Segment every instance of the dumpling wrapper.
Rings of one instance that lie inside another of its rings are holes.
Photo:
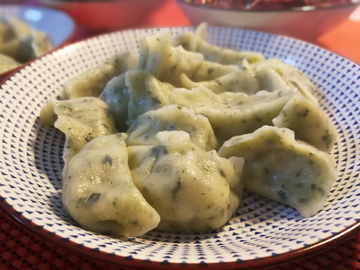
[[[218,152],[220,156],[227,158],[235,156],[245,158],[243,174],[244,183],[246,188],[258,194],[281,203],[287,204],[295,209],[305,218],[315,215],[323,206],[332,186],[337,176],[335,168],[336,164],[333,158],[328,154],[312,146],[300,141],[296,141],[294,137],[294,132],[288,129],[268,126],[264,126],[253,133],[234,137],[224,143]]]
[[[106,85],[113,77],[118,76],[124,73],[129,70],[136,68],[137,62],[137,57],[134,53],[126,52],[115,55],[103,63],[95,67],[90,69],[79,75],[69,80],[64,84],[64,88],[60,96],[62,100],[82,97],[99,97]]]
[[[58,118],[56,113],[55,112],[55,105],[58,101],[58,100],[51,98],[47,100],[46,100],[44,104],[41,109],[40,114],[40,122],[45,125],[52,126],[54,126],[54,124],[57,119]]]
[[[202,23],[197,29],[194,33],[190,32],[186,32],[176,37],[172,40],[172,45],[177,46],[181,45],[184,49],[190,51],[200,53],[204,56],[205,60],[219,63],[225,65],[238,65],[245,59],[251,64],[259,62],[263,60],[263,56],[259,53],[254,52],[236,51],[230,49],[226,49],[210,44],[206,42],[207,36],[207,23]]]
[[[190,90],[191,89],[203,86],[218,94],[225,92],[242,92],[250,95],[256,93],[261,90],[259,81],[257,80],[255,71],[253,67],[244,59],[242,66],[239,70],[229,73],[214,80],[198,82],[193,82],[184,74],[180,75],[180,79],[182,87]]]
[[[225,141],[234,136],[250,133],[264,125],[271,125],[273,120],[280,112],[288,101],[297,91],[296,89],[284,90],[279,90],[270,93],[265,91],[261,91],[251,96],[239,92],[237,93],[225,92],[217,95],[204,87],[200,87],[191,90],[183,89],[174,89],[169,95],[170,103],[182,105],[188,108],[197,114],[202,114],[208,118],[211,124],[220,145]]]
[[[127,132],[128,136],[127,141],[127,146],[136,145],[154,145],[159,141],[156,137],[157,133],[164,131],[181,130],[189,133],[191,141],[202,149],[209,151],[210,150],[217,148],[217,141],[209,121],[205,116],[199,114],[197,115],[188,109],[180,105],[169,105],[159,109],[147,112],[138,116],[132,124]]]
[[[160,218],[158,214],[147,202],[141,194],[133,182],[128,164],[128,156],[125,142],[126,134],[118,134],[106,136],[95,139],[82,148],[69,162],[67,171],[63,178],[63,192],[62,196],[65,209],[83,228],[100,233],[118,236],[122,235],[127,236],[140,236],[153,229],[158,225]]]
[[[175,87],[168,83],[164,83],[160,81],[155,77],[151,74],[138,70],[133,70],[126,73],[126,85],[128,88],[129,93],[128,114],[128,120],[134,120],[139,115],[151,110],[155,110],[164,106],[169,105],[169,95],[170,91]]]
[[[288,128],[294,131],[296,140],[300,140],[308,143],[323,151],[330,153],[333,147],[337,137],[335,128],[334,127],[321,109],[310,100],[302,96],[296,96],[289,100],[280,113],[275,119],[273,119],[274,126]]]
[[[226,223],[234,213],[239,205],[243,189],[241,177],[242,173],[243,159],[239,158],[224,159],[219,157],[214,149],[207,153],[191,142],[189,134],[183,131],[166,131],[156,134],[159,141],[158,145],[148,146],[128,146],[129,162],[134,182],[150,205],[154,207],[160,216],[161,220],[157,229],[168,232],[179,232],[184,233],[209,231],[218,228]]]
[[[196,82],[214,80],[227,74],[234,72],[239,71],[239,67],[235,65],[224,65],[214,62],[207,61],[203,61],[192,77],[188,77],[192,80]]]
[[[128,127],[126,124],[128,117],[129,92],[125,82],[126,77],[124,73],[110,80],[106,85],[99,98],[105,102],[108,106],[111,113],[114,119],[116,127],[119,132],[125,132]]]
[[[66,140],[64,148],[63,158],[65,163],[64,172],[66,171],[67,164],[73,156],[77,153],[88,143],[95,138],[117,133],[113,119],[106,104],[100,99],[92,97],[88,97],[86,98],[80,98],[62,101],[56,101],[54,104],[54,110],[58,118],[55,123],[54,126],[64,133],[66,137]]]

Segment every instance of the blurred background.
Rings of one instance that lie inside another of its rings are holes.
[[[139,28],[196,25],[206,20],[210,25],[219,25],[260,30],[301,39],[323,47],[341,55],[355,62],[360,63],[360,54],[357,50],[360,46],[360,9],[358,5],[360,0],[36,0],[35,0],[0,0],[2,5],[11,4],[40,6],[59,10],[65,12],[73,18],[78,26],[75,38],[77,40],[103,33],[129,28]]]

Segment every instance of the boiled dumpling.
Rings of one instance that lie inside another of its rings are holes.
[[[260,65],[255,68],[256,74],[256,78],[257,76],[260,86],[260,88],[269,92],[272,92],[280,89],[284,90],[285,89],[290,89],[294,88],[294,85],[293,85],[289,82],[285,80],[274,70],[270,67],[266,65]]]
[[[336,164],[332,157],[328,154],[310,145],[295,140],[293,131],[283,128],[264,126],[253,133],[234,137],[224,143],[219,151],[219,155],[226,158],[235,156],[245,158],[243,179],[244,177],[245,188],[271,199],[288,205],[295,208],[303,217],[309,217],[315,214],[322,208],[329,193],[332,185],[337,176],[335,170]]]
[[[184,74],[180,75],[180,80],[183,87],[187,89],[197,88],[198,87],[203,86],[211,90],[217,94],[225,92],[242,92],[250,95],[255,93],[261,90],[259,81],[257,80],[255,71],[253,67],[244,59],[242,66],[239,70],[229,73],[214,80],[199,82],[193,82]]]
[[[200,54],[189,52],[180,47],[175,48],[170,45],[170,31],[161,31],[149,37],[145,37],[140,40],[140,55],[137,68],[138,69],[152,74],[161,81],[169,83],[175,86],[180,86],[179,76],[184,73],[190,77],[192,77],[203,61],[203,56]]]
[[[0,46],[4,43],[12,39],[14,36],[13,32],[11,31],[10,30],[7,25],[3,18],[0,18]]]
[[[286,84],[291,87],[289,88],[296,87],[302,95],[311,100],[314,104],[318,104],[317,99],[312,95],[315,91],[316,87],[300,70],[293,66],[286,64],[281,61],[277,59],[268,59],[258,64],[256,68],[257,72],[267,67],[271,69],[276,73],[283,79]],[[280,89],[285,89],[283,88],[275,88],[275,90]],[[267,90],[266,88],[262,90]]]
[[[115,55],[103,63],[69,80],[64,84],[64,88],[61,94],[61,99],[68,99],[82,97],[98,97],[104,89],[108,81],[114,77],[120,75],[128,70],[135,68],[137,63],[137,57],[134,53],[126,52]]]
[[[80,98],[62,101],[56,101],[54,105],[54,110],[58,117],[54,125],[67,136],[64,148],[64,153],[63,157],[66,165],[73,156],[83,147],[88,143],[95,138],[112,134],[117,133],[112,117],[106,104],[100,99],[92,97],[85,98]]]
[[[2,54],[0,54],[0,73],[2,73],[12,69],[16,68],[21,65],[20,63],[16,61],[12,58],[6,55]]]
[[[161,131],[182,130],[189,133],[191,141],[202,149],[206,150],[210,150],[217,147],[217,142],[213,131],[208,119],[204,116],[199,114],[197,115],[188,109],[180,105],[169,105],[156,110],[150,111],[138,116],[136,120],[132,124],[127,132],[128,136],[127,141],[127,145],[153,145],[157,143],[156,134]]]
[[[177,37],[174,38],[172,42],[173,46],[177,46],[181,45],[185,49],[194,52],[200,53],[204,55],[205,60],[219,63],[224,65],[235,64],[241,64],[242,60],[246,59],[251,64],[259,62],[264,58],[260,53],[250,52],[240,52],[228,49],[224,49],[206,42],[207,36],[207,24],[201,24],[195,32],[188,32],[181,34]]]
[[[6,18],[0,18],[0,53],[8,56],[12,58],[18,62],[23,63],[34,59],[53,49],[51,43],[47,37],[43,32],[37,31],[32,31],[28,24],[14,17],[8,17]]]
[[[119,76],[115,77],[109,81],[106,85],[99,98],[105,102],[108,106],[111,113],[114,119],[117,130],[121,132],[126,131],[128,127],[126,123],[128,116],[128,109],[129,95],[128,88],[125,82],[126,74],[124,73]]]
[[[224,65],[213,62],[205,61],[202,55],[197,53],[186,51],[181,46],[177,47],[172,47],[170,43],[170,31],[162,31],[149,37],[142,38],[140,41],[140,54],[137,69],[147,72],[153,75],[161,81],[169,83],[177,87],[181,87],[180,75],[184,74],[195,81],[212,80],[231,72],[238,70],[238,67],[234,65]]]
[[[128,156],[125,142],[126,134],[115,134],[94,139],[80,150],[70,161],[68,165],[68,169],[64,175],[63,180],[63,203],[66,210],[80,225],[86,229],[100,233],[104,233],[113,235],[140,236],[153,229],[158,225],[160,218],[158,214],[147,202],[133,183],[128,165]]]
[[[29,25],[25,22],[15,17],[11,16],[4,18],[1,19],[2,23],[4,23],[8,29],[7,32],[9,33],[10,31],[13,35],[9,38],[8,36],[8,40],[18,38],[22,38],[31,35],[32,31]]]
[[[215,150],[206,152],[191,142],[189,134],[183,131],[165,131],[157,134],[158,144],[151,146],[128,146],[129,162],[134,182],[150,205],[158,212],[161,218],[158,229],[169,232],[201,232],[215,229],[225,224],[234,213],[239,205],[242,194],[242,182],[241,177],[242,173],[243,159],[239,158],[224,159],[219,157]]]
[[[1,45],[0,46],[0,53],[5,54],[11,57],[17,61],[23,63],[32,60],[49,51],[52,49],[52,46],[46,35],[42,32],[34,31],[29,36],[21,37],[23,38],[14,39]]]
[[[31,45],[33,49],[35,57],[38,57],[48,52],[52,49],[52,46],[50,41],[44,32],[38,31],[34,31],[33,34],[33,40]]]
[[[16,39],[20,39],[27,36],[31,35],[32,32],[30,26],[26,23],[14,17],[9,16],[11,17],[4,17],[0,18],[0,45]]]
[[[278,127],[285,127],[294,131],[296,139],[306,142],[321,150],[329,153],[331,151],[336,139],[336,132],[334,126],[331,124],[326,116],[319,107],[314,104],[308,99],[302,96],[295,96],[287,102],[280,114],[273,121],[274,125]]]
[[[52,127],[57,119],[57,115],[55,112],[55,103],[58,101],[54,99],[49,99],[45,101],[45,103],[42,107],[40,113],[40,121],[41,123]]]
[[[146,112],[150,110],[155,110],[169,104],[169,93],[175,87],[168,83],[164,83],[160,81],[152,75],[148,73],[138,70],[134,70],[126,73],[126,85],[129,90],[128,117],[129,120],[134,120],[137,116]]]
[[[225,92],[220,94],[216,94],[203,87],[190,90],[182,89],[175,89],[171,92],[169,97],[172,104],[177,104],[185,106],[195,113],[205,115],[209,119],[219,143],[229,139],[234,136],[252,132],[264,125],[271,125],[273,120],[280,112],[289,99],[297,92],[296,88],[288,90],[279,90],[270,93],[265,91],[261,91],[255,94],[250,96],[243,93],[237,93]]]

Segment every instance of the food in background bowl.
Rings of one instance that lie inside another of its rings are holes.
[[[44,54],[52,49],[51,43],[44,32],[34,30],[25,22],[13,17],[2,17],[0,20],[0,73],[13,69]]]
[[[57,48],[70,42],[75,33],[75,25],[72,19],[67,15],[62,12],[45,8],[29,6],[11,5],[0,5],[0,18],[2,18],[0,22],[0,51],[2,62],[0,69],[0,80],[4,78],[22,67],[24,63],[29,61],[45,53],[50,49],[50,44],[53,48]]]
[[[286,35],[310,41],[334,27],[347,18],[356,8],[360,1],[356,0],[351,1],[349,0],[324,0],[320,1],[312,0],[250,0],[246,1],[208,0],[203,1],[195,0],[177,0],[179,5],[193,24],[198,24],[206,20],[210,24],[254,29]]]

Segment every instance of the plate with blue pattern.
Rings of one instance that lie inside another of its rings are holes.
[[[75,34],[76,27],[75,23],[72,18],[63,12],[46,8],[40,7],[20,5],[2,5],[0,8],[0,17],[6,17],[11,16],[19,19],[23,21],[29,25],[31,29],[44,32],[49,39],[51,43],[53,48],[58,48],[69,43],[74,38]],[[21,68],[20,67],[0,74],[0,79],[8,75]]]
[[[141,237],[125,238],[114,238],[84,230],[64,211],[61,198],[62,147],[64,143],[64,135],[54,128],[42,125],[39,121],[39,113],[46,99],[58,96],[65,81],[99,64],[117,52],[138,51],[138,37],[155,33],[158,29],[128,30],[104,35],[73,44],[51,53],[27,65],[3,83],[0,89],[0,203],[2,208],[30,230],[45,239],[74,252],[120,265],[152,269],[181,268],[185,266],[201,266],[214,269],[246,269],[271,265],[305,256],[336,243],[358,231],[360,216],[360,95],[360,67],[352,62],[319,47],[291,38],[256,31],[219,27],[209,27],[209,42],[224,47],[260,52],[267,58],[277,58],[300,69],[318,88],[316,95],[322,109],[335,126],[338,136],[332,154],[337,164],[338,178],[334,183],[323,209],[313,217],[303,219],[294,209],[246,191],[241,204],[233,218],[221,228],[209,233],[175,234],[152,231]],[[195,28],[171,28],[173,36]]]

